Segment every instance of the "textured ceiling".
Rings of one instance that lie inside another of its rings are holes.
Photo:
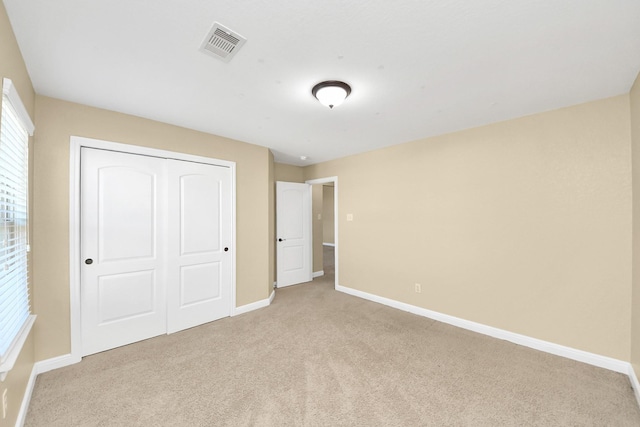
[[[3,0],[37,93],[161,121],[272,148],[277,162],[305,165],[431,136],[628,92],[640,68],[640,0],[406,0],[399,2],[384,0],[172,0]],[[197,51],[215,20],[247,38],[246,44],[228,64]],[[315,83],[335,78],[350,83],[354,91],[344,104],[331,111],[317,102],[309,92]]]

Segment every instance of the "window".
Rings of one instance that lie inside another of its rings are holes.
[[[14,365],[35,318],[30,312],[28,288],[28,277],[27,254],[29,250],[28,237],[28,148],[29,136],[33,135],[34,127],[10,79],[3,79],[0,125],[0,379],[4,379],[7,373]]]

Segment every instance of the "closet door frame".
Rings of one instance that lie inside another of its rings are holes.
[[[70,163],[69,212],[70,307],[71,353],[65,357],[67,364],[79,362],[82,357],[82,351],[80,282],[81,258],[80,244],[81,238],[80,217],[80,173],[81,169],[80,154],[83,147],[100,149],[132,154],[142,155],[229,167],[231,172],[232,200],[232,208],[231,265],[231,303],[230,312],[233,317],[236,313],[236,163],[229,161],[139,146],[75,136],[70,137]]]

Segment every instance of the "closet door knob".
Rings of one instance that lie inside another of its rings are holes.
[[[225,247],[224,250],[226,252],[230,249],[227,247]]]
[[[85,264],[90,265],[94,262],[93,261],[91,258],[89,258],[85,260]]]

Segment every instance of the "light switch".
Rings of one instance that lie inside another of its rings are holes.
[[[353,214],[347,214],[347,221],[353,221]]]

